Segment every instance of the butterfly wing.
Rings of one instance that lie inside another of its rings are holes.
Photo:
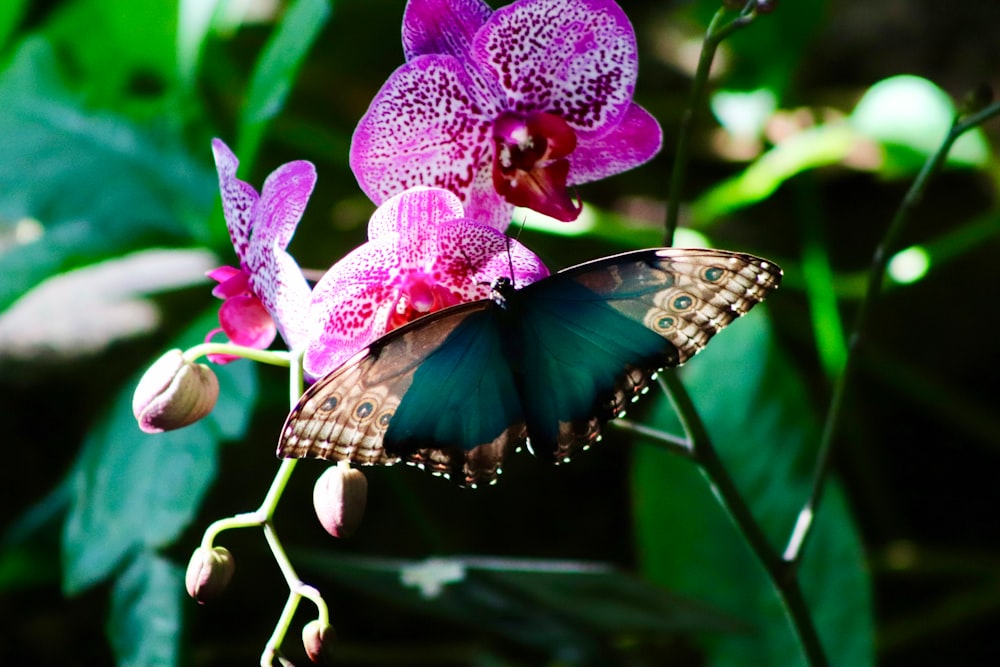
[[[521,404],[501,344],[502,333],[496,322],[497,306],[487,300],[433,313],[380,338],[350,360],[309,388],[287,419],[277,451],[279,457],[309,457],[386,465],[404,460],[443,475],[457,474],[464,483],[473,485],[492,481],[499,474],[501,461],[509,450],[523,441],[525,432]]]
[[[623,413],[625,406],[642,392],[657,369],[679,365],[701,350],[712,336],[766,297],[780,283],[781,271],[774,263],[750,255],[707,249],[673,249],[664,248],[627,253],[572,267],[509,296],[521,324],[521,350],[511,355],[523,359],[522,395],[528,432],[535,452],[551,454],[557,461],[567,459],[575,449],[588,445],[598,439],[602,423]]]

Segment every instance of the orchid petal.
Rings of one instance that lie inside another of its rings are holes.
[[[240,162],[224,142],[218,139],[212,139],[212,147],[219,179],[224,215],[231,240],[241,266],[245,270],[254,211],[258,198],[255,188],[235,177]]]
[[[471,220],[457,220],[442,227],[437,234],[437,250],[433,262],[425,270],[439,277],[437,282],[458,294],[463,302],[489,298],[492,284],[498,277],[508,277],[517,288],[546,277],[549,273],[540,259],[523,245],[495,229]]]
[[[225,300],[219,311],[219,319],[222,329],[233,343],[247,347],[258,349],[265,349],[272,343],[276,335],[276,330],[274,322],[271,316],[258,299],[249,295],[242,295]]]
[[[396,251],[398,235],[387,233],[357,248],[336,263],[314,287],[308,315],[308,342],[303,361],[305,372],[310,377],[319,377],[334,369],[364,346],[385,332],[388,313],[392,306],[393,280],[399,273],[400,259]]]
[[[393,73],[376,96],[356,129],[352,140],[350,165],[364,192],[378,204],[412,186],[420,185],[441,187],[457,194],[465,205],[466,214],[503,229],[509,222],[509,208],[498,212],[492,206],[475,210],[489,201],[481,190],[474,199],[470,196],[470,186],[480,188],[489,182],[481,180],[480,172],[489,170],[492,163],[491,121],[498,111],[494,102],[472,80],[460,61],[450,56],[424,55],[402,66]],[[493,192],[493,205],[502,200]]]
[[[445,222],[465,217],[465,213],[460,199],[453,193],[439,188],[415,187],[398,194],[388,199],[375,211],[369,222],[368,233],[369,239],[373,240],[387,233],[402,234],[410,244],[419,245],[429,232]],[[414,220],[419,220],[421,224],[414,224]]]
[[[218,285],[212,290],[212,295],[221,299],[226,299],[249,292],[249,275],[242,270],[236,269],[232,267],[221,267],[209,273],[209,277],[220,281]],[[230,269],[235,272],[222,271],[223,269]]]
[[[644,109],[633,103],[629,108],[622,122],[605,136],[581,145],[569,156],[570,166],[568,185],[574,185],[595,181],[633,168],[647,161],[659,152],[662,142],[662,131],[657,121]]]
[[[480,0],[410,0],[404,13],[402,34],[404,52],[407,62],[420,55],[433,54],[451,55],[462,59],[467,59],[474,36],[492,13],[490,7]]]
[[[613,0],[520,0],[496,11],[476,36],[473,46],[473,57],[484,69],[488,68],[506,95],[505,108],[518,112],[543,111],[559,114],[578,133],[581,140],[601,135],[620,122],[630,105],[637,76],[637,53],[634,31],[624,12]]]
[[[310,296],[309,286],[296,262],[285,250],[292,237],[315,185],[316,173],[312,163],[297,161],[280,166],[266,179],[257,210],[248,253],[251,287],[277,322],[283,338],[290,347],[297,347],[306,342],[305,320]]]

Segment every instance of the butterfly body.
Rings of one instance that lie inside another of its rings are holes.
[[[517,290],[505,277],[494,283],[493,298],[441,310],[384,335],[310,388],[287,419],[278,448],[278,456],[345,459],[364,464],[389,464],[403,460],[472,485],[494,481],[508,451],[528,442],[536,454],[560,462],[599,439],[601,426],[622,412],[643,390],[658,369],[680,365],[702,348],[715,333],[764,298],[780,282],[780,270],[770,262],[748,255],[723,251],[662,248],[632,252],[576,266]]]

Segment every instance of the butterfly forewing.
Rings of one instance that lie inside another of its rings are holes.
[[[782,270],[772,262],[747,254],[709,249],[664,248],[626,253],[576,266],[556,275],[574,280],[590,289],[611,306],[670,341],[678,350],[678,364],[682,364],[706,346],[711,337],[762,300],[780,284]]]

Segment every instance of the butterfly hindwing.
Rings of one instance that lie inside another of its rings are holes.
[[[390,332],[309,388],[287,419],[277,453],[279,457],[308,457],[387,465],[403,460],[441,474],[456,474],[467,484],[492,481],[507,451],[524,439],[524,431],[520,403],[507,365],[499,351],[498,333],[492,323],[493,303],[486,301],[459,306]],[[457,386],[476,386],[476,392],[457,393],[448,389]]]

